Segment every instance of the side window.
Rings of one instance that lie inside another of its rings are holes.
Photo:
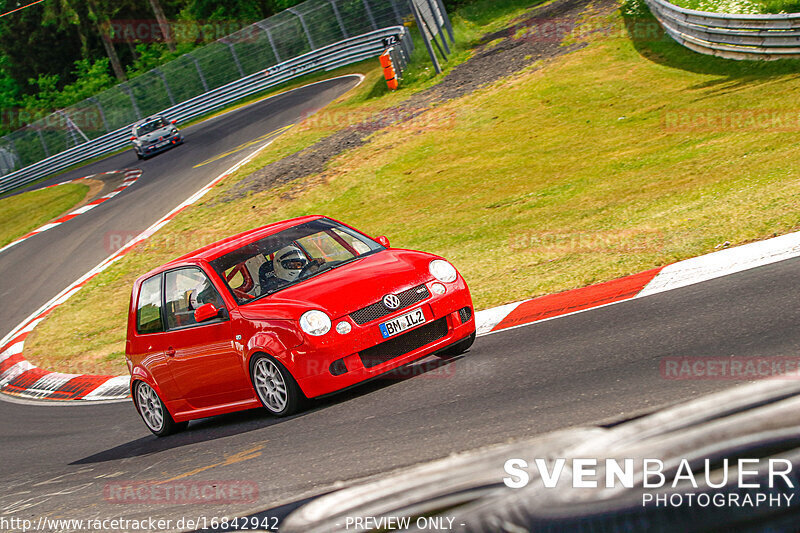
[[[224,303],[218,292],[204,273],[196,268],[187,268],[168,272],[165,275],[166,317],[167,327],[171,329],[197,324],[194,318],[194,311],[202,305],[210,303],[219,308],[224,307]]]
[[[233,290],[241,290],[245,285],[246,280],[245,279],[241,267],[237,265],[238,266],[232,267],[225,272],[225,275],[229,285]]]
[[[164,330],[161,317],[161,276],[157,275],[141,283],[137,307],[137,331],[140,333],[153,333],[160,332]]]

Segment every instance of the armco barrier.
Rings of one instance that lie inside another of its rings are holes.
[[[157,67],[66,107],[42,116],[45,110],[26,107],[22,109],[5,109],[3,117],[7,127],[22,126],[0,137],[0,177],[29,166],[88,141],[95,140],[144,118],[292,59],[340,42],[393,26],[402,26],[411,15],[407,0],[304,0],[290,8],[193,49]],[[109,37],[123,45],[131,38],[149,41],[161,38],[160,30],[155,34],[140,31],[156,21],[112,21],[108,28]],[[179,43],[205,41],[220,32],[231,29],[228,24],[196,28],[201,33],[186,32],[177,20],[169,31]],[[393,45],[393,39],[386,39],[385,47]]]
[[[323,70],[330,70],[380,55],[385,49],[386,40],[400,42],[399,50],[404,56],[404,62],[410,57],[413,45],[406,26],[393,26],[343,40],[283,62],[192,98],[161,111],[164,115],[181,123],[214,111],[240,99],[307,74]],[[11,173],[0,178],[0,193],[16,188],[81,162],[119,149],[130,143],[130,124],[90,141],[78,145]]]
[[[737,60],[770,60],[800,57],[800,13],[786,14],[729,14],[698,11],[680,7],[663,0],[644,0],[651,11],[671,38],[690,49],[699,53]]]

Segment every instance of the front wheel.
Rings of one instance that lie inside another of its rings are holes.
[[[438,357],[442,359],[448,359],[460,355],[468,350],[474,342],[476,337],[476,332],[473,332],[470,336],[454,344],[435,354]]]
[[[137,149],[134,149],[134,151],[136,155],[138,160],[142,160],[143,158],[143,157]]]
[[[279,361],[265,354],[261,354],[254,357],[251,361],[251,379],[260,401],[265,408],[273,415],[279,417],[288,416],[295,413],[301,409],[306,399],[294,378]]]
[[[176,423],[158,396],[154,389],[144,382],[138,382],[135,389],[137,410],[150,431],[159,437],[164,436],[181,431],[188,426],[188,422]]]

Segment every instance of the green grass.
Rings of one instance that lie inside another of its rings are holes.
[[[0,199],[0,210],[3,214],[0,226],[0,247],[4,246],[66,212],[84,200],[89,190],[89,186],[77,182],[28,192],[5,198]]]
[[[122,349],[130,285],[137,275],[206,242],[284,218],[316,213],[339,218],[373,235],[387,234],[394,246],[426,250],[450,258],[468,280],[477,309],[592,284],[713,251],[725,241],[738,245],[800,228],[800,123],[790,121],[800,81],[796,62],[748,65],[697,55],[668,40],[642,40],[614,31],[590,33],[587,47],[465,97],[441,105],[397,129],[376,134],[371,143],[335,158],[324,173],[233,202],[219,202],[226,189],[251,171],[307,145],[336,128],[313,118],[278,140],[263,155],[165,227],[149,243],[112,266],[53,313],[29,338],[25,353],[42,365],[59,370],[124,372]],[[327,110],[331,113],[355,114],[385,107],[433,81],[423,77],[413,86],[393,94],[379,94],[380,71],[373,68],[363,85]],[[786,120],[779,128],[768,120],[740,120],[762,110],[784,113]],[[617,14],[594,22],[614,28],[628,21]]]
[[[454,24],[456,31],[457,43],[442,75],[438,76],[434,75],[423,43],[415,31],[415,51],[412,59],[414,63],[409,68],[403,81],[404,90],[399,92],[400,97],[383,99],[383,108],[388,107],[406,98],[411,94],[424,89],[436,83],[454,67],[468,58],[468,51],[475,43],[477,38],[483,34],[482,27],[489,31],[502,28],[505,22],[517,16],[540,1],[534,0],[509,0],[499,5],[493,0],[476,0],[458,11],[454,16]],[[186,128],[261,100],[314,82],[352,73],[362,73],[368,64],[376,62],[372,59],[362,63],[343,67],[333,71],[310,74],[250,96],[227,106],[222,109],[199,116],[179,127]],[[132,149],[130,145],[112,152],[81,162],[2,194],[5,195],[13,194],[20,189],[86,166]],[[364,99],[374,99],[387,96],[388,91],[384,83],[373,79],[372,90],[364,95]]]

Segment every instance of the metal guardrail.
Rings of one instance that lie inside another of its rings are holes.
[[[206,43],[159,66],[66,107],[47,114],[45,109],[36,109],[34,102],[29,102],[23,110],[8,109],[8,128],[18,121],[23,126],[0,137],[0,177],[33,164],[85,142],[96,139],[161,111],[291,59],[348,39],[390,27],[404,25],[410,14],[408,2],[404,0],[304,0],[292,7],[211,42]],[[109,39],[138,38],[141,25],[133,21],[120,21],[108,27]],[[195,42],[197,38],[177,29],[172,32],[179,42]],[[199,37],[203,41],[217,35],[212,32]]]
[[[413,43],[405,26],[393,26],[343,40],[283,62],[192,98],[163,110],[162,114],[181,123],[217,110],[239,99],[246,97],[307,74],[323,70],[330,70],[380,55],[386,48],[385,39],[395,39],[400,45],[397,53],[404,54],[403,65],[407,62],[411,55]],[[8,191],[92,158],[112,152],[130,143],[130,124],[90,141],[78,145],[11,173],[0,178],[0,193]]]
[[[730,14],[699,11],[679,7],[664,0],[644,0],[651,11],[671,38],[686,47],[699,53],[737,60],[769,60],[800,57],[800,13],[788,14]]]

